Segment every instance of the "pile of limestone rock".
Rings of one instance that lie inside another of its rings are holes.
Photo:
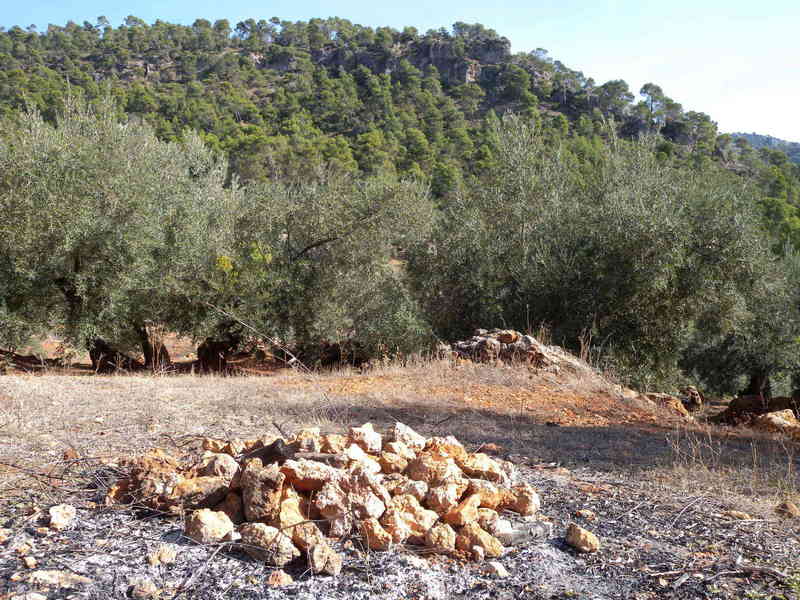
[[[384,550],[393,545],[410,544],[425,546],[429,551],[476,559],[500,556],[515,534],[510,521],[500,516],[503,509],[528,516],[540,509],[540,497],[529,484],[515,485],[515,466],[482,453],[469,453],[454,436],[426,438],[399,422],[382,434],[369,423],[349,429],[349,435],[321,435],[318,428],[305,428],[287,439],[263,440],[204,440],[201,459],[178,459],[158,449],[119,464],[127,474],[108,491],[108,504],[124,503],[185,517],[185,534],[199,543],[226,543],[269,565],[282,566],[296,559],[306,560],[314,573],[339,574],[343,560],[331,545],[332,540],[360,536],[371,550]]]
[[[440,355],[482,363],[494,363],[498,362],[529,365],[535,369],[556,374],[565,373],[604,377],[587,363],[559,346],[544,344],[532,336],[508,329],[477,329],[471,338],[451,344],[441,344],[439,348]],[[649,393],[645,394],[620,386],[616,386],[623,396],[667,409],[670,413],[686,419],[692,419],[690,413],[700,409],[705,402],[702,395],[693,385],[682,391],[680,396],[661,393]]]
[[[557,372],[563,369],[579,372],[592,370],[587,364],[558,346],[547,346],[534,337],[513,330],[491,329],[493,330],[477,329],[472,337],[466,340],[456,342],[451,345],[443,344],[440,350],[444,355],[449,353],[458,358],[481,362],[491,362],[500,361],[513,363],[520,362],[527,363],[537,368]]]

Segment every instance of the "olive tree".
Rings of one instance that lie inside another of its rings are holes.
[[[248,185],[237,225],[236,250],[218,262],[215,304],[235,320],[221,320],[224,336],[235,343],[241,336],[235,332],[245,325],[267,336],[279,338],[291,346],[320,348],[325,342],[338,343],[357,355],[349,358],[362,359],[384,353],[413,352],[425,346],[430,332],[407,288],[402,256],[404,248],[426,237],[434,213],[427,189],[417,181],[400,181],[387,177],[355,178],[324,170],[302,181],[273,181]]]
[[[464,187],[445,199],[435,217],[431,238],[415,246],[410,253],[409,268],[415,292],[437,334],[446,339],[453,339],[466,334],[477,327],[501,324],[523,328],[526,323],[508,319],[508,309],[518,295],[519,287],[512,264],[526,263],[533,257],[543,216],[555,207],[569,186],[561,176],[557,156],[548,151],[544,139],[536,128],[517,117],[505,117],[502,123],[497,121],[490,132],[497,145],[494,166],[487,175],[470,187]]]
[[[53,126],[34,110],[3,122],[0,137],[0,344],[16,346],[32,333],[55,332],[77,345],[91,348],[110,344],[123,349],[141,346],[147,363],[156,360],[147,332],[149,324],[164,324],[176,331],[192,329],[192,293],[203,289],[202,281],[228,239],[238,197],[236,186],[225,189],[226,164],[216,159],[195,134],[187,133],[179,144],[159,141],[149,126],[140,122],[120,122],[111,98],[104,98],[92,107],[73,96]]]
[[[571,152],[565,142],[546,138],[537,128],[519,117],[506,117],[497,127],[497,166],[477,185],[448,202],[436,224],[431,242],[417,247],[410,262],[416,293],[440,336],[454,337],[476,327],[507,326],[522,329],[547,324],[557,342],[577,347],[579,337],[589,335],[626,375],[641,385],[676,377],[679,359],[700,323],[722,326],[742,319],[747,298],[760,285],[765,263],[770,263],[769,246],[756,215],[754,193],[738,179],[711,169],[699,172],[660,160],[655,153],[656,137],[629,143],[612,136],[590,156],[581,157]]]
[[[791,247],[787,247],[779,259],[766,253],[753,277],[753,284],[742,297],[737,318],[722,322],[711,320],[700,322],[682,360],[682,366],[708,388],[720,393],[762,395],[767,399],[774,393],[772,382],[776,377],[790,384],[790,377],[800,371],[800,257]]]

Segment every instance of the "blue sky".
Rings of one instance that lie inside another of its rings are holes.
[[[721,131],[753,131],[800,142],[800,0],[666,0],[585,0],[535,1],[439,0],[435,2],[406,1],[389,3],[361,0],[342,0],[335,3],[307,0],[256,2],[252,0],[213,1],[209,0],[163,0],[158,3],[136,0],[123,3],[94,0],[31,0],[9,3],[0,14],[0,26],[35,24],[42,29],[49,23],[62,25],[69,20],[94,22],[97,16],[106,15],[116,27],[129,13],[150,22],[157,19],[188,24],[196,18],[217,19],[226,18],[233,24],[246,18],[269,18],[273,16],[293,20],[336,15],[367,26],[416,26],[420,31],[448,26],[457,21],[480,22],[510,39],[515,52],[546,48],[551,56],[595,79],[598,83],[617,78],[626,79],[634,93],[649,80],[660,85],[669,96],[683,104],[684,108],[706,112],[719,123]]]

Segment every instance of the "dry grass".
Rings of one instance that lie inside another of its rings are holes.
[[[756,514],[768,512],[777,499],[797,496],[800,452],[796,444],[751,432],[688,423],[619,395],[616,387],[600,377],[538,374],[525,369],[438,361],[421,361],[403,364],[387,363],[362,374],[349,369],[327,374],[303,375],[289,371],[268,377],[163,376],[82,376],[45,375],[0,377],[0,462],[39,470],[63,464],[62,454],[70,447],[81,457],[98,458],[136,452],[153,446],[178,447],[204,436],[225,438],[279,435],[275,422],[286,432],[314,424],[326,431],[341,431],[350,425],[370,421],[383,426],[399,419],[427,435],[455,435],[473,449],[488,441],[542,463],[554,462],[569,468],[590,468],[611,478],[669,489],[713,494]],[[21,498],[20,484],[30,478],[15,468],[0,466],[0,498]]]
[[[705,492],[723,498],[728,497],[734,503],[755,513],[764,513],[783,500],[797,500],[800,492],[800,446],[787,437],[778,435],[748,431],[748,435],[731,435],[730,428],[711,425],[701,425],[691,428],[678,428],[670,437],[670,451],[663,483],[673,488],[684,489],[696,489],[700,484]]]
[[[537,463],[555,463],[568,469],[524,469],[524,474],[543,493],[545,519],[561,534],[577,508],[591,508],[601,517],[590,525],[603,541],[604,551],[577,559],[559,549],[557,540],[529,545],[503,559],[514,579],[495,581],[482,597],[503,595],[543,582],[571,587],[581,585],[617,590],[613,597],[700,597],[705,584],[682,578],[693,570],[710,577],[715,568],[734,573],[739,560],[795,572],[795,526],[771,513],[776,501],[798,494],[798,446],[763,434],[682,421],[661,410],[622,396],[616,386],[597,376],[536,373],[524,369],[443,361],[380,364],[364,374],[347,368],[333,373],[308,375],[287,371],[261,377],[171,376],[74,376],[53,374],[0,377],[0,523],[13,514],[21,529],[43,514],[40,509],[64,500],[92,510],[92,526],[64,535],[37,558],[44,567],[63,568],[63,556],[88,555],[101,566],[85,573],[105,595],[107,585],[146,570],[140,558],[182,525],[147,519],[129,519],[129,514],[90,505],[120,473],[113,469],[98,469],[104,457],[127,455],[155,446],[184,451],[205,436],[224,438],[276,435],[311,424],[333,432],[370,420],[381,427],[399,419],[427,435],[454,434],[473,450],[490,441]],[[417,595],[419,578],[428,577],[444,590],[464,588],[463,597],[473,597],[470,570],[447,567],[448,579],[439,570],[413,571],[408,584],[397,584],[403,555],[378,553],[351,559],[352,572],[334,580],[294,574],[309,597],[347,597],[351,589],[385,592],[384,577],[409,597]],[[191,582],[192,590],[182,597],[214,597],[222,579],[239,588],[249,582],[264,591],[265,567],[215,550],[185,545],[172,571],[159,568],[163,589],[179,590],[166,573],[179,573],[176,583]],[[776,591],[774,580],[724,579],[725,598],[761,597],[758,590]],[[673,587],[656,588],[642,564],[676,576],[668,582],[683,584],[678,595]],[[725,508],[744,510],[755,518],[741,522],[720,517]],[[383,587],[371,587],[372,568]],[[100,489],[75,491],[70,488],[93,485]],[[19,558],[10,555],[8,563],[18,569]]]

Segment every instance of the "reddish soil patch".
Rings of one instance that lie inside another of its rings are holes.
[[[606,427],[612,425],[661,425],[685,421],[676,416],[672,417],[662,409],[656,410],[637,401],[623,398],[605,391],[594,390],[580,391],[556,389],[563,386],[543,382],[531,383],[529,388],[503,384],[462,383],[455,377],[445,384],[434,383],[414,375],[393,374],[376,376],[360,375],[326,378],[322,386],[331,396],[350,397],[367,395],[394,396],[413,395],[428,398],[437,403],[448,402],[467,408],[501,414],[526,413],[535,420],[557,426],[588,427]],[[297,379],[291,379],[281,383],[288,386],[310,386],[309,382]]]

